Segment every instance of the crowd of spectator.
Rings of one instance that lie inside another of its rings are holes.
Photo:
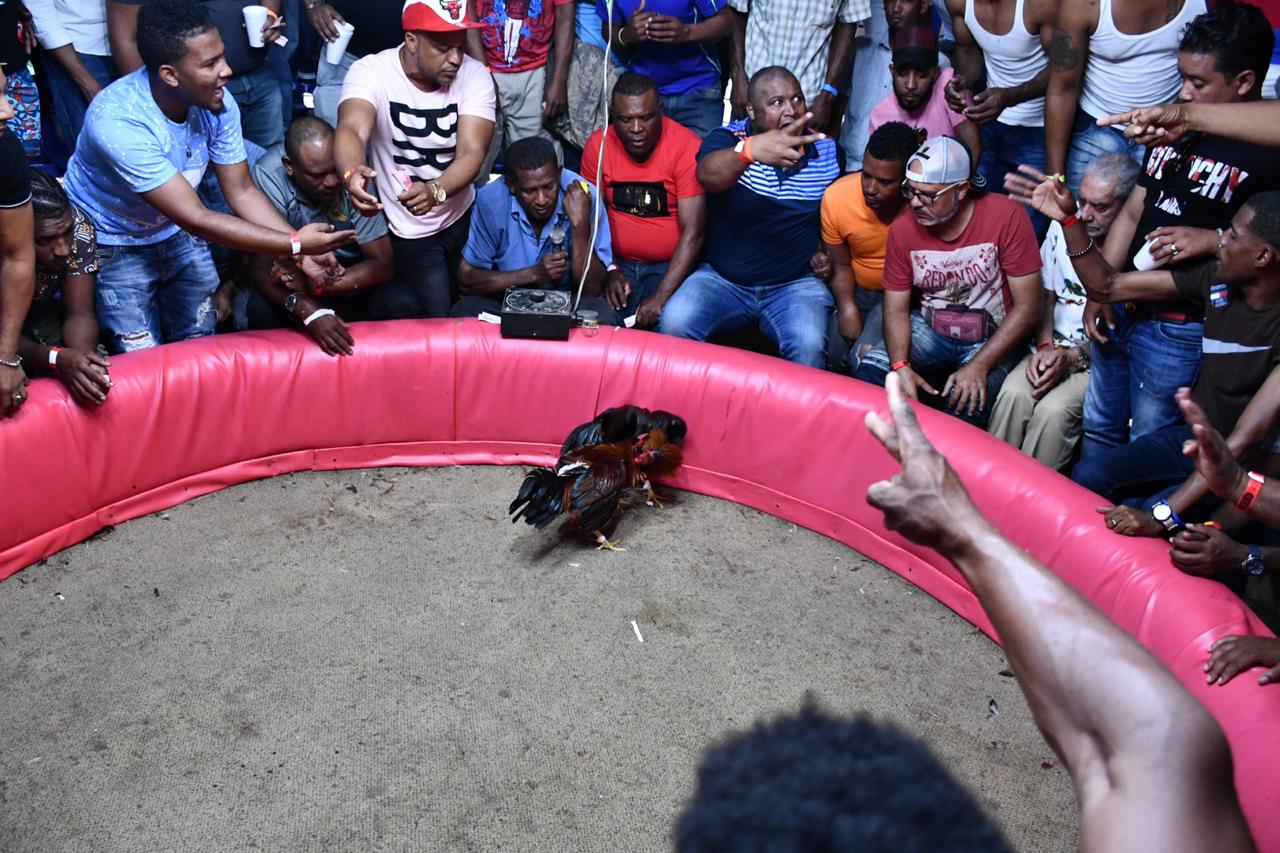
[[[1121,535],[1170,536],[1175,566],[1231,585],[1272,627],[1280,627],[1280,533],[1247,513],[1280,450],[1280,174],[1274,110],[1245,121],[1237,113],[1274,94],[1280,2],[1101,0],[1097,5],[1024,0],[263,0],[261,6],[237,0],[0,0],[0,411],[13,415],[27,398],[27,377],[51,373],[85,406],[110,405],[110,357],[168,342],[239,329],[293,327],[335,358],[359,352],[349,321],[496,314],[508,288],[576,290],[602,323],[749,347],[880,385],[894,372],[905,394],[975,424],[1100,494],[1107,527]],[[1222,494],[1182,451],[1192,434],[1176,395],[1184,387],[1244,472],[1239,494]]]

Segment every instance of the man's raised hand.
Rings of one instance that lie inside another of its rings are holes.
[[[353,169],[346,182],[348,195],[354,207],[364,215],[371,215],[382,210],[382,206],[377,197],[370,193],[367,188],[368,182],[377,177],[377,172],[367,166],[358,166]]]
[[[1123,135],[1143,145],[1175,141],[1189,130],[1184,110],[1180,104],[1168,104],[1132,110],[1128,112],[1106,116],[1097,120],[1098,126],[1126,125]]]
[[[1244,490],[1248,476],[1235,458],[1222,435],[1211,426],[1203,409],[1192,400],[1190,389],[1185,387],[1178,390],[1176,397],[1185,419],[1195,438],[1184,443],[1183,453],[1194,461],[1197,472],[1215,495],[1227,501],[1234,501]]]
[[[1021,203],[1032,207],[1050,219],[1059,222],[1071,215],[1076,213],[1078,208],[1074,197],[1061,176],[1055,175],[1047,175],[1026,164],[1018,166],[1017,172],[1008,172],[1005,177],[1005,188],[1011,198]]]
[[[754,160],[772,166],[786,168],[796,168],[805,156],[805,147],[825,138],[825,133],[806,133],[808,122],[813,118],[812,113],[806,113],[801,117],[777,129],[752,136],[750,141],[752,148],[751,155]]]
[[[357,235],[354,229],[335,230],[333,224],[323,223],[311,223],[298,230],[301,247],[301,254],[309,256],[328,254],[342,246],[356,241]]]

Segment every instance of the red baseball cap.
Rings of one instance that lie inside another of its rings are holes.
[[[448,32],[479,28],[484,24],[471,22],[468,18],[468,0],[406,0],[402,12],[402,28],[406,31]]]

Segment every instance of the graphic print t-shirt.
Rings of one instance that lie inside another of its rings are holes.
[[[98,272],[96,233],[95,227],[78,208],[73,207],[72,248],[65,265],[61,269],[53,270],[46,269],[37,265],[30,313],[48,304],[61,289],[68,275],[92,274]]]
[[[885,289],[897,291],[914,290],[913,297],[927,321],[932,323],[934,312],[985,312],[987,330],[1000,326],[1013,302],[1007,278],[1033,274],[1041,269],[1041,258],[1029,217],[1021,206],[1003,195],[988,194],[977,199],[969,222],[959,236],[950,241],[941,241],[922,226],[909,211],[898,217],[890,227],[883,282]]]
[[[553,40],[554,20],[554,7],[574,2],[572,0],[477,0],[475,7],[477,21],[486,25],[479,30],[487,64],[496,74],[534,70],[546,64]]]
[[[462,217],[474,201],[474,188],[469,186],[435,207],[425,216],[413,216],[395,199],[403,190],[393,175],[398,169],[413,181],[425,182],[438,178],[456,157],[458,117],[468,115],[493,121],[495,117],[495,93],[492,78],[481,63],[465,55],[454,81],[448,87],[425,93],[410,81],[401,66],[398,46],[361,59],[352,65],[343,85],[342,100],[361,99],[374,105],[377,120],[369,144],[372,168],[378,173],[378,189],[391,231],[401,238],[412,239],[437,234]]]

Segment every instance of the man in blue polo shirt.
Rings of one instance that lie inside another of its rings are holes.
[[[594,190],[575,172],[559,167],[554,146],[544,137],[529,137],[509,145],[504,158],[505,181],[494,181],[477,192],[468,237],[459,269],[459,289],[463,295],[450,314],[455,317],[475,317],[482,312],[499,313],[504,290],[527,287],[575,292],[586,273],[580,309],[596,311],[602,324],[620,325],[620,316],[601,295],[612,259],[611,236],[605,209],[602,204],[596,222],[595,249],[591,251]]]
[[[658,331],[698,341],[755,322],[778,346],[781,355],[788,360],[820,368],[825,366],[826,331],[834,300],[827,286],[812,272],[821,239],[820,206],[824,190],[840,175],[833,141],[820,134],[807,132],[806,101],[795,76],[777,65],[758,70],[748,85],[748,118],[714,130],[701,144],[697,176],[707,192],[706,262],[685,281],[662,309]]]

